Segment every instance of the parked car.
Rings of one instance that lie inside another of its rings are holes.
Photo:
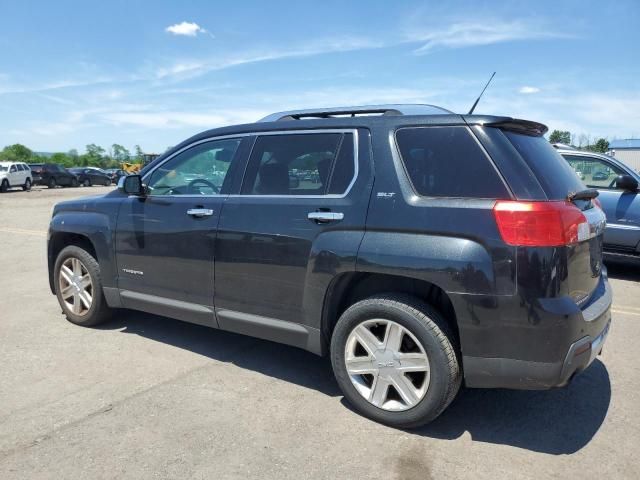
[[[104,171],[110,176],[112,183],[113,183],[117,184],[120,177],[128,175],[127,174],[124,170],[120,169],[108,169]]]
[[[28,165],[21,162],[0,162],[0,192],[4,193],[11,188],[21,187],[25,191],[30,190],[32,185],[32,174]]]
[[[546,389],[565,385],[593,362],[602,349],[610,326],[611,291],[602,262],[602,239],[606,217],[574,172],[543,136],[548,128],[538,123],[505,117],[455,114],[441,108],[394,105],[277,113],[255,124],[209,130],[191,138],[156,159],[139,174],[121,178],[117,189],[104,196],[63,202],[55,206],[49,230],[48,261],[50,286],[68,320],[84,327],[100,324],[121,306],[288,344],[330,357],[336,379],[346,399],[363,415],[395,427],[414,427],[435,419],[455,397],[463,380],[468,388]],[[311,172],[312,181],[290,182],[292,172]]]
[[[112,182],[111,177],[105,172],[98,169],[86,167],[69,168],[69,171],[77,177],[81,186],[88,187],[94,185],[110,186]]]
[[[591,176],[587,175],[584,179],[586,186],[597,189],[599,193],[598,200],[601,204],[607,218],[607,224],[604,236],[604,250],[609,255],[640,257],[640,199],[638,188],[640,181],[640,175],[622,162],[610,156],[592,152],[560,149],[559,152],[575,170],[595,172]]]
[[[56,186],[71,187],[76,187],[79,185],[78,178],[67,170],[62,165],[47,163],[41,163],[37,164],[31,164],[30,166],[33,176],[33,185],[44,185],[50,188],[55,188]]]

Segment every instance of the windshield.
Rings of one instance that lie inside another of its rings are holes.
[[[504,133],[533,172],[550,200],[558,200],[565,199],[570,192],[577,192],[587,188],[571,167],[544,137],[531,136],[504,130]]]

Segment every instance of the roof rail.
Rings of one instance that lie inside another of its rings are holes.
[[[387,105],[376,105],[345,107],[339,107],[286,111],[273,113],[259,120],[259,122],[266,122],[309,119],[353,117],[357,116],[378,115],[426,115],[449,114],[454,113],[438,106],[423,104],[391,104]]]

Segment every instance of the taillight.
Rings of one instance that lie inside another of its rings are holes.
[[[505,243],[516,246],[537,246],[544,247],[568,245],[588,239],[590,234],[590,226],[580,209],[570,202],[564,201],[536,202],[506,201],[497,201],[493,209],[498,228]]]

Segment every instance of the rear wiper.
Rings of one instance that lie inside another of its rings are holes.
[[[580,191],[576,192],[570,192],[567,196],[567,200],[571,202],[575,200],[590,200],[596,198],[599,194],[598,190],[591,188]]]

